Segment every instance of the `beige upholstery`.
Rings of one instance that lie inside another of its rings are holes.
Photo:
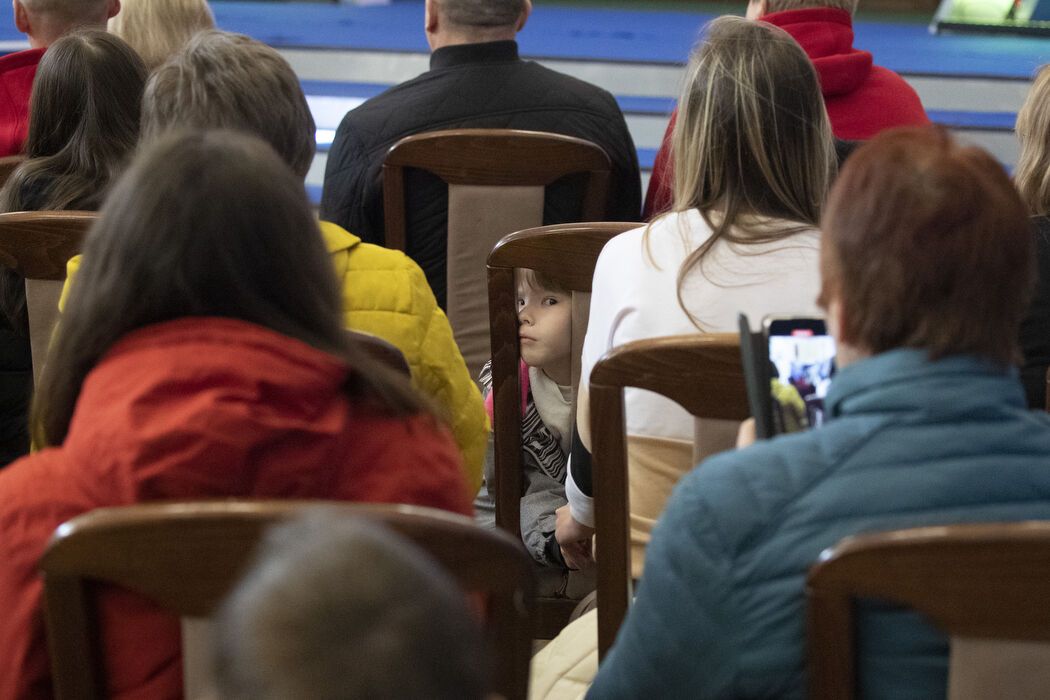
[[[982,700],[988,698],[1010,698],[1014,700],[1033,700],[1046,698],[1050,687],[1050,644],[1039,642],[980,639],[952,637],[949,667],[948,700]]]
[[[33,371],[34,387],[38,384],[53,332],[59,318],[58,302],[63,286],[63,281],[30,279],[25,279],[25,287]]]
[[[476,378],[490,354],[488,299],[486,264],[489,254],[497,242],[507,234],[543,224],[544,187],[450,185],[448,191],[447,312],[455,337],[471,375]]]

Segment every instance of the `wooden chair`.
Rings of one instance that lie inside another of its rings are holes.
[[[12,155],[8,156],[0,157],[0,186],[2,186],[16,169],[25,161],[25,155]]]
[[[485,289],[485,260],[495,244],[507,234],[543,224],[545,186],[572,174],[586,174],[580,221],[599,221],[606,215],[609,192],[610,161],[601,148],[585,140],[550,133],[497,129],[460,129],[419,134],[403,138],[390,149],[383,167],[386,247],[404,250],[412,233],[406,230],[406,210],[412,194],[404,188],[407,169],[428,171],[448,184],[447,293],[446,311],[456,339],[471,374],[475,377],[489,353],[489,328]]]
[[[359,343],[368,356],[405,377],[411,378],[411,371],[408,363],[400,349],[381,337],[369,333],[347,329],[346,332],[355,342]]]
[[[64,700],[106,697],[94,609],[89,597],[89,582],[108,582],[137,593],[183,616],[200,617],[212,615],[250,563],[255,546],[270,525],[296,515],[302,508],[322,505],[342,509],[347,515],[374,519],[413,541],[441,563],[468,590],[488,594],[488,626],[497,662],[495,692],[509,698],[526,698],[531,647],[533,581],[530,561],[517,542],[505,534],[479,529],[471,520],[432,509],[407,506],[300,501],[253,501],[248,500],[157,504],[95,510],[59,526],[42,560],[46,623],[56,698]]]
[[[636,388],[656,392],[676,402],[696,418],[742,421],[750,416],[737,334],[697,334],[640,340],[612,349],[593,368],[589,380],[594,499],[597,548],[598,646],[600,660],[610,649],[633,596],[630,538],[630,513],[626,427],[624,407],[624,388]]]
[[[25,278],[25,286],[33,366],[34,383],[38,382],[53,330],[59,318],[58,302],[66,276],[66,262],[80,252],[85,234],[96,219],[94,212],[63,211],[59,212],[17,212],[0,214],[0,263]]]
[[[917,528],[848,538],[823,553],[807,578],[810,696],[824,700],[854,698],[855,689],[855,650],[854,605],[857,599],[877,599],[914,609],[951,637],[949,697],[1041,697],[1046,695],[1047,649],[1042,649],[1041,662],[1032,663],[1033,648],[1050,643],[1050,521]],[[1013,668],[1005,679],[982,677],[988,670],[974,640],[1010,640],[1017,643],[1006,653],[1043,677],[1037,681]],[[1000,683],[1026,683],[1028,694]]]
[[[496,244],[488,258],[488,284],[492,367],[495,479],[489,490],[494,497],[497,526],[520,538],[520,503],[523,487],[523,466],[521,434],[521,400],[518,370],[520,359],[515,269],[526,268],[540,271],[572,291],[573,387],[578,386],[580,349],[586,331],[592,275],[597,258],[606,242],[620,233],[638,227],[638,223],[583,223],[554,225],[525,230],[506,236]],[[568,622],[577,601],[561,598],[537,598],[537,638],[553,638]]]

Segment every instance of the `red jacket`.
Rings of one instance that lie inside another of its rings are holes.
[[[0,651],[0,699],[51,697],[41,606],[42,584],[36,568],[49,536],[61,522],[94,508],[160,500],[242,496],[412,503],[469,514],[471,509],[458,450],[448,431],[426,416],[392,418],[365,404],[348,402],[341,388],[349,370],[338,360],[318,350],[255,325],[228,319],[175,320],[131,333],[111,349],[85,381],[64,445],[23,458],[0,472]],[[121,698],[182,698],[178,620],[129,594],[108,590],[101,603],[103,639],[107,651],[109,696]]]
[[[829,7],[786,11],[765,15],[760,19],[783,29],[797,41],[812,61],[818,74],[830,123],[835,137],[842,140],[866,140],[889,128],[903,126],[922,126],[930,123],[918,95],[899,75],[887,69],[874,65],[871,53],[853,48],[854,33],[850,13]],[[670,137],[677,113],[676,109],[655,160],[643,214],[647,219],[670,208],[673,193],[670,185],[673,166],[670,161]]]
[[[45,51],[41,48],[21,51],[0,57],[0,157],[22,153],[28,129],[28,116],[31,91],[38,64]]]

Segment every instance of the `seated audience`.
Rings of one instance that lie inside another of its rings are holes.
[[[360,238],[331,222],[321,221],[320,230],[341,284],[345,326],[387,339],[403,353],[411,369],[413,383],[419,391],[433,400],[449,423],[462,453],[469,483],[475,492],[480,484],[488,428],[481,397],[456,346],[448,320],[439,307],[419,267],[405,254],[362,242]],[[305,179],[316,148],[314,120],[295,73],[277,51],[246,36],[208,30],[197,35],[166,64],[152,74],[143,99],[143,140],[148,141],[175,128],[230,128],[249,132],[267,141],[299,176]],[[80,264],[79,257],[71,261],[67,271],[72,278]]]
[[[816,226],[835,166],[834,148],[814,68],[799,47],[782,29],[732,16],[714,20],[690,61],[673,142],[677,163],[674,211],[643,227],[615,237],[606,245],[597,262],[593,279],[589,323],[584,341],[577,414],[578,432],[584,446],[590,447],[588,378],[594,365],[611,348],[631,341],[677,334],[737,331],[737,314],[744,311],[755,324],[770,312],[815,316],[819,281],[819,237]],[[733,447],[739,424],[725,421],[696,421],[683,408],[650,392],[628,391],[625,400],[628,457],[633,576],[641,576],[650,530],[679,478],[694,465],[694,442],[704,456]],[[570,568],[586,568],[594,519],[590,468],[574,449],[566,485],[569,507],[559,509],[556,536]],[[555,666],[536,665],[540,685],[551,682],[589,650],[592,675],[596,664],[595,614],[587,614],[576,625],[590,625],[589,645],[582,649],[570,641],[580,636],[572,631],[542,652]],[[582,675],[582,663],[573,672]]]
[[[748,19],[766,22],[782,28],[796,40],[812,61],[817,71],[832,130],[840,145],[840,153],[844,158],[852,149],[851,142],[868,139],[886,129],[901,126],[922,126],[930,123],[916,91],[896,73],[874,64],[872,54],[853,47],[854,36],[852,22],[859,0],[749,0],[746,14]],[[663,144],[655,159],[645,204],[645,219],[669,209],[672,198],[673,162],[670,151],[670,138],[678,110],[673,113]]]
[[[139,54],[150,71],[154,70],[183,47],[193,35],[200,31],[214,28],[215,24],[212,12],[205,0],[122,0],[120,13],[108,21],[108,30],[126,41]]]
[[[99,207],[111,181],[121,172],[138,139],[140,104],[147,73],[140,59],[122,40],[99,30],[86,30],[68,35],[55,42],[41,61],[33,88],[25,161],[0,189],[0,211],[94,210]],[[6,267],[0,267],[0,416],[0,466],[29,452],[27,417],[32,387],[32,366],[23,278]]]
[[[47,48],[61,37],[73,30],[86,27],[105,28],[107,20],[120,12],[120,0],[13,0],[14,23],[19,32],[27,35],[31,48],[0,57],[0,157],[21,154],[28,129],[30,93],[38,65]]]
[[[437,700],[483,700],[492,666],[480,626],[457,583],[425,552],[393,531],[369,522],[321,510],[271,530],[264,541],[255,564],[221,609],[217,619],[214,662],[218,696],[224,700],[283,700],[293,698],[320,700],[354,700],[364,698],[427,698]]]
[[[370,358],[345,334],[340,290],[300,179],[269,147],[253,138],[230,131],[200,131],[164,138],[140,154],[114,188],[86,240],[84,260],[35,398],[32,421],[34,441],[44,448],[0,471],[0,600],[4,601],[0,638],[8,669],[0,677],[0,698],[43,698],[51,695],[37,565],[56,526],[94,508],[163,500],[246,497],[396,502],[431,506],[468,514],[471,510],[460,457],[451,436],[402,378]],[[102,594],[100,617],[109,697],[179,697],[182,685],[178,620],[129,593]]]
[[[369,100],[346,115],[336,133],[327,162],[321,207],[321,217],[346,227],[370,243],[385,243],[381,169],[388,149],[403,137],[426,131],[463,128],[505,128],[553,132],[592,141],[605,150],[612,164],[609,219],[637,221],[641,207],[640,177],[636,151],[620,109],[612,95],[598,87],[519,58],[515,36],[527,23],[532,0],[425,0],[425,32],[431,50],[430,70]],[[410,181],[406,253],[421,265],[442,309],[446,307],[447,184],[418,172],[419,177]],[[544,225],[579,220],[582,197],[578,185],[569,179],[546,188]]]
[[[1022,146],[1015,171],[1015,181],[1030,214],[1034,234],[1037,266],[1037,281],[1035,294],[1020,328],[1021,349],[1024,356],[1021,374],[1030,408],[1042,410],[1047,406],[1047,372],[1050,367],[1050,67],[1044,66],[1039,72],[1024,104],[1018,115],[1016,132]]]
[[[566,466],[572,433],[571,338],[572,313],[571,292],[548,277],[532,270],[520,270],[518,281],[518,309],[521,363],[519,373],[522,401],[521,421],[524,492],[520,504],[520,532],[526,547],[534,560],[544,568],[539,580],[539,596],[563,594],[576,599],[593,589],[593,580],[567,570],[555,537],[556,510],[566,504],[565,491]],[[475,502],[476,518],[481,525],[495,527],[493,495],[488,490],[494,482],[494,460],[491,450],[486,459],[485,483]],[[486,408],[492,421],[493,406],[491,360],[481,372]]]
[[[592,687],[592,698],[685,697],[806,697],[804,584],[807,572],[823,550],[847,536],[901,528],[971,522],[1050,519],[1050,416],[1027,410],[1016,368],[1018,326],[1025,312],[1034,277],[1032,235],[1024,207],[1003,168],[984,150],[955,144],[945,131],[909,128],[878,137],[853,154],[832,190],[822,223],[823,236],[821,302],[838,345],[838,372],[826,400],[828,422],[820,428],[771,440],[707,460],[681,481],[656,529],[636,601]],[[864,605],[859,623],[858,694],[863,697],[946,697],[948,639],[915,614],[893,608]]]

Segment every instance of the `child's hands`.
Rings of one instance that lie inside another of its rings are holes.
[[[569,506],[565,505],[556,510],[556,524],[555,537],[560,546],[563,559],[569,569],[578,570],[590,567],[594,562],[591,545],[594,529],[578,522],[572,517]]]

